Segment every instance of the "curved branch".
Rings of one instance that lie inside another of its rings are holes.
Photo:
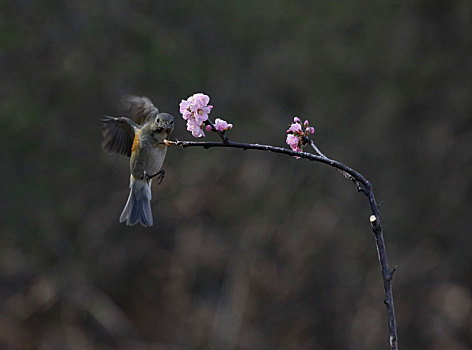
[[[217,147],[222,147],[237,148],[245,150],[251,149],[256,150],[267,151],[275,153],[284,154],[296,157],[304,158],[309,160],[321,162],[327,164],[340,170],[344,171],[350,175],[365,187],[367,187],[370,183],[363,175],[351,168],[338,161],[322,156],[317,155],[307,152],[297,152],[285,148],[268,145],[254,144],[244,143],[229,141],[225,143],[217,142],[184,141],[177,141],[175,142],[167,141],[167,144],[174,144],[183,148],[192,147],[202,147],[206,149]],[[361,190],[367,195],[363,188]]]
[[[398,342],[392,289],[391,284],[394,272],[389,269],[384,239],[380,218],[379,207],[376,202],[371,183],[362,174],[340,162],[329,158],[322,154],[313,142],[310,139],[310,144],[314,148],[318,155],[307,152],[298,152],[284,148],[269,145],[242,143],[229,141],[223,133],[218,134],[222,138],[222,142],[179,141],[164,141],[168,145],[176,145],[183,148],[192,147],[202,147],[206,149],[217,147],[239,148],[245,150],[256,150],[265,151],[303,158],[314,161],[326,164],[339,170],[347,178],[354,182],[358,190],[364,193],[368,198],[371,210],[370,223],[375,237],[379,261],[381,269],[384,287],[385,298],[384,303],[386,305],[389,331],[389,342],[390,350],[398,350]],[[211,122],[212,129],[216,130]]]

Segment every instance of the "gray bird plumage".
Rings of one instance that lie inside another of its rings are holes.
[[[161,172],[161,168],[167,152],[167,146],[162,142],[172,134],[174,126],[173,116],[166,113],[159,113],[157,109],[148,98],[132,96],[127,98],[127,109],[132,119],[125,117],[106,117],[102,119],[104,128],[103,133],[103,148],[107,151],[125,155],[130,157],[130,193],[126,204],[120,217],[120,222],[124,222],[128,225],[134,225],[139,222],[143,227],[152,226],[153,220],[150,204],[151,198],[151,188],[152,178]]]

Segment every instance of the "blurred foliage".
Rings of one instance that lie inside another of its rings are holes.
[[[285,129],[295,114],[316,126],[317,145],[328,155],[355,168],[372,181],[381,202],[390,265],[398,265],[394,286],[401,349],[440,349],[459,350],[472,348],[471,180],[472,176],[472,2],[466,1],[425,0],[368,2],[296,1],[60,1],[21,0],[0,2],[0,150],[1,160],[0,205],[0,349],[386,349],[387,333],[381,277],[368,220],[368,202],[337,172],[325,166],[278,155],[225,149],[170,149],[165,163],[166,177],[162,185],[153,187],[153,210],[157,223],[150,229],[120,225],[117,220],[128,195],[128,160],[101,151],[100,116],[117,113],[116,101],[125,93],[149,96],[161,110],[177,116],[179,100],[199,91],[210,94],[214,118],[220,116],[236,125],[229,135],[233,140],[284,145]],[[175,138],[190,139],[183,120],[177,120]]]

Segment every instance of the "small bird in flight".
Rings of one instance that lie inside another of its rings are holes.
[[[174,128],[174,120],[171,114],[161,113],[147,97],[129,96],[123,100],[124,113],[129,117],[116,117],[106,116],[101,120],[103,124],[103,147],[106,151],[120,154],[130,157],[130,194],[119,220],[131,226],[139,223],[145,227],[153,226],[153,220],[150,203],[151,199],[151,185],[153,177],[157,177],[161,183],[165,173],[161,168],[167,152],[167,146],[164,142],[170,135]]]

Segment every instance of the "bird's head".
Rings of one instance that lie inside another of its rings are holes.
[[[162,133],[166,133],[168,137],[172,132],[174,128],[174,120],[173,116],[167,113],[158,113],[155,117],[152,122],[151,129],[153,132]]]

